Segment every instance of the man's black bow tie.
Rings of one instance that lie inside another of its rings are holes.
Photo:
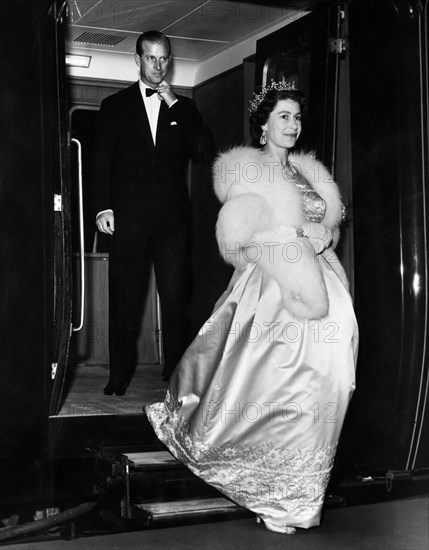
[[[157,93],[157,90],[149,88],[146,88],[146,92],[145,92],[147,97],[153,96],[152,95]]]

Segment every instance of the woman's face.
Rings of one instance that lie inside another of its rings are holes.
[[[266,124],[262,126],[262,130],[266,130],[267,144],[269,148],[289,149],[294,146],[301,132],[301,109],[299,103],[291,99],[283,99],[278,101],[274,108],[270,114]]]

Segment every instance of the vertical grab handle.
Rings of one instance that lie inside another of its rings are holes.
[[[83,204],[82,168],[82,147],[80,141],[72,137],[71,141],[77,144],[78,160],[78,193],[79,209],[78,207],[79,215],[79,240],[80,272],[80,285],[81,289],[80,312],[80,318],[79,325],[72,328],[73,332],[77,332],[81,330],[83,326],[84,320],[85,292],[85,269],[84,252],[85,254],[84,245],[84,227]]]

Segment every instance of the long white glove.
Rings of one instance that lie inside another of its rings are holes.
[[[321,223],[311,222],[306,222],[302,226],[303,235],[308,237],[317,255],[324,251],[323,250],[329,246],[332,240],[332,233],[325,225]]]

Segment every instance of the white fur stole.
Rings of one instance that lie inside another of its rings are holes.
[[[221,253],[225,260],[239,268],[243,267],[249,262],[257,262],[260,267],[277,281],[280,287],[285,306],[297,319],[320,319],[328,313],[329,303],[319,259],[307,238],[297,237],[295,228],[305,222],[301,193],[281,165],[259,150],[249,147],[237,147],[219,155],[213,166],[214,191],[223,205],[219,213],[216,229],[216,235]],[[323,222],[333,233],[332,249],[336,246],[339,236],[338,226],[341,219],[341,200],[339,191],[328,170],[309,153],[290,154],[289,160],[326,202],[326,212]]]

